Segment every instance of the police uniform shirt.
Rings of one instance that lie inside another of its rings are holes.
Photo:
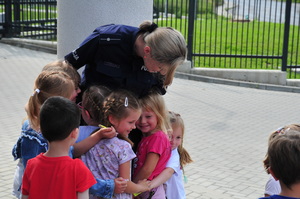
[[[151,88],[156,88],[161,94],[165,94],[165,89],[163,89],[163,83],[162,76],[158,73],[152,73],[148,72],[144,65],[143,59],[135,54],[134,46],[136,38],[139,32],[139,28],[130,26],[109,24],[109,25],[101,26],[95,29],[93,33],[83,41],[79,48],[78,48],[64,57],[74,68],[78,69],[86,64],[85,70],[83,71],[82,86],[87,87],[95,84],[104,85],[112,89],[123,88],[131,91],[140,96],[146,95]]]

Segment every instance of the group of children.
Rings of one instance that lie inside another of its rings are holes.
[[[18,198],[122,198],[126,199],[139,198],[163,199],[185,198],[183,183],[183,166],[193,161],[183,146],[184,124],[180,115],[173,112],[168,112],[163,97],[154,92],[138,99],[134,94],[126,90],[111,90],[104,86],[95,85],[88,88],[83,92],[82,101],[76,105],[76,96],[81,92],[79,88],[80,78],[79,73],[64,61],[56,61],[45,66],[35,81],[33,93],[25,107],[28,119],[23,122],[21,135],[13,149],[14,158],[19,160],[15,174],[13,194]],[[142,132],[143,138],[138,144],[136,153],[132,150],[133,143],[128,137],[129,133],[136,128]],[[86,125],[81,125],[81,117]]]
[[[180,114],[168,111],[162,96],[154,92],[139,99],[132,92],[125,90],[111,90],[104,86],[91,86],[83,92],[81,103],[76,104],[76,97],[81,91],[79,87],[80,81],[80,76],[74,68],[63,61],[57,61],[46,65],[36,79],[34,84],[33,91],[25,107],[27,118],[22,125],[22,131],[12,151],[14,157],[18,162],[14,180],[13,193],[17,198],[105,198],[143,199],[185,198],[183,182],[183,167],[192,161],[191,157],[183,147],[184,124]],[[265,198],[277,199],[282,198],[300,198],[300,124],[292,124],[279,129],[270,135],[267,154],[264,163],[265,168],[270,177],[266,185]],[[128,137],[129,133],[136,128],[140,130],[143,136],[137,147],[136,154],[133,149],[133,143]],[[80,126],[83,118],[85,125]]]

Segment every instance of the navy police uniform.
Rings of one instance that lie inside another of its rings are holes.
[[[83,89],[91,85],[99,84],[100,85],[105,85],[113,90],[119,88],[121,88],[129,90],[136,94],[140,97],[147,94],[149,90],[154,88],[162,94],[166,94],[166,90],[163,87],[163,76],[158,73],[152,73],[148,72],[144,65],[143,59],[135,54],[134,44],[137,37],[140,32],[139,28],[130,26],[109,24],[111,25],[106,25],[96,28],[92,34],[85,39],[79,48],[65,56],[65,60],[69,62],[74,68],[78,69],[83,66],[86,65],[82,75],[82,83]]]

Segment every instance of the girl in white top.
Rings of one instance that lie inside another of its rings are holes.
[[[172,150],[171,156],[166,166],[166,168],[161,174],[151,181],[151,188],[156,187],[163,183],[165,184],[166,198],[169,199],[177,198],[180,199],[185,199],[186,197],[183,182],[183,167],[187,164],[193,161],[190,156],[188,152],[183,148],[184,124],[180,114],[175,113],[170,111],[169,116],[172,128],[172,132],[170,132],[170,139]]]
[[[269,175],[269,179],[266,184],[265,187],[265,193],[264,191],[265,197],[273,195],[278,194],[281,192],[281,187],[279,181],[274,179],[274,178],[270,173]]]

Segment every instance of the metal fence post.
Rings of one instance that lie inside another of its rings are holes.
[[[289,36],[290,24],[291,6],[292,0],[287,0],[286,2],[285,17],[284,34],[283,46],[282,63],[282,71],[286,71],[287,67],[288,51]]]
[[[20,10],[21,12],[20,7],[20,0],[14,0],[14,8],[13,6],[14,12],[14,21],[20,21]]]
[[[3,31],[3,36],[7,37],[11,37],[12,35],[12,0],[5,0],[5,6],[4,4],[5,10],[5,21],[3,26],[4,32]]]
[[[20,18],[21,20],[20,15],[21,11],[20,6],[20,0],[14,0],[14,6],[13,8],[14,12],[13,10],[14,20],[14,24],[18,23],[16,24],[18,25],[14,26],[13,30],[13,34],[16,35],[20,35],[21,31],[21,24],[19,24],[20,22]]]
[[[190,3],[189,7],[188,20],[188,40],[187,45],[188,51],[187,60],[192,61],[192,52],[193,42],[194,28],[195,12],[195,1],[197,0],[190,0],[189,3]]]

